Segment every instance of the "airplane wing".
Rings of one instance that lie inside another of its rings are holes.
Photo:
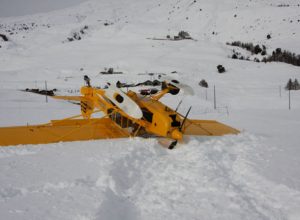
[[[229,126],[213,120],[201,120],[187,119],[182,129],[184,134],[187,135],[192,135],[211,136],[220,136],[228,134],[237,134],[241,132]]]
[[[52,98],[57,99],[72,101],[83,101],[87,99],[82,96],[51,96]]]
[[[0,146],[16,145],[25,144],[43,144],[59,142],[72,141],[78,141],[98,139],[124,138],[130,136],[129,132],[121,128],[117,125],[109,118],[102,118],[98,119],[89,119],[55,120],[51,121],[49,124],[41,125],[24,126],[8,127],[0,127]]]

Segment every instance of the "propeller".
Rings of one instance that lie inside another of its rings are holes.
[[[163,81],[164,80],[169,83],[173,85],[178,88],[184,92],[184,94],[190,95],[194,95],[194,91],[192,87],[186,84],[182,83],[179,81],[170,77],[163,77]]]
[[[175,112],[177,112],[182,102],[182,99],[177,106],[175,110]]]
[[[187,112],[182,122],[180,128],[179,126],[179,131],[182,132],[182,129],[190,112],[192,107],[191,105]],[[168,149],[174,149],[175,145],[176,146],[178,142],[178,140],[173,141],[169,146]]]
[[[122,110],[129,116],[136,119],[141,119],[143,116],[142,110],[140,108],[135,101],[134,101],[121,90],[113,85],[110,84],[106,90],[105,91],[105,96],[118,107]]]
[[[191,110],[192,106],[191,105],[185,116],[179,129],[179,131],[182,131],[183,126]]]

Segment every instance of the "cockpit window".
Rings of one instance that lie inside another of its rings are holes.
[[[116,94],[118,95],[115,95],[115,98],[117,102],[121,103],[125,100],[124,99],[120,94]]]
[[[179,122],[181,121],[177,121],[176,118],[176,114],[173,114],[168,116],[172,119],[171,126],[174,127],[179,127],[181,123]]]
[[[152,123],[153,115],[152,111],[151,113],[147,108],[141,108],[143,115],[143,116],[146,120],[147,121],[151,123]]]

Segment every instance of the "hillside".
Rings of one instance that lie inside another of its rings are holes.
[[[44,96],[19,91],[28,88],[45,88],[45,80],[49,89],[57,89],[61,94],[74,95],[83,84],[83,75],[89,75],[94,86],[103,86],[108,82],[114,83],[118,81],[130,83],[135,83],[147,80],[152,77],[140,73],[164,73],[194,87],[195,96],[167,95],[162,101],[174,109],[182,98],[183,103],[179,111],[184,114],[192,105],[191,118],[215,119],[241,130],[241,134],[214,138],[206,137],[190,137],[174,151],[168,151],[159,145],[158,140],[137,138],[120,140],[108,140],[23,146],[0,148],[0,210],[2,219],[204,219],[295,220],[300,219],[300,149],[299,140],[300,114],[300,91],[291,91],[291,110],[288,106],[288,91],[284,89],[289,79],[300,79],[300,67],[280,62],[254,62],[254,58],[263,59],[261,54],[255,55],[241,48],[230,46],[225,43],[236,41],[264,45],[269,56],[277,47],[300,55],[300,6],[298,0],[281,1],[277,0],[208,1],[204,0],[114,0],[90,0],[73,3],[54,1],[46,8],[32,5],[34,14],[21,10],[12,16],[0,18],[0,34],[7,36],[8,42],[0,38],[0,126],[6,126],[45,123],[52,119],[57,119],[79,114],[79,106],[53,99],[46,103]],[[177,35],[180,30],[187,31],[194,40],[169,41],[152,39]],[[110,67],[125,73],[121,75],[102,75],[98,72]],[[238,51],[250,60],[230,59],[234,51]],[[202,78],[210,84],[207,90],[197,85]],[[215,85],[217,96],[217,110],[213,105],[213,89]],[[216,65],[224,65],[226,73],[219,74]],[[14,8],[14,1],[6,3],[8,7]]]

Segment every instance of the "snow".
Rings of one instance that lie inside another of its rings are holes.
[[[288,92],[283,89],[289,78],[299,78],[299,67],[281,63],[259,63],[229,59],[232,48],[225,43],[238,40],[266,45],[269,53],[279,47],[299,54],[300,14],[297,0],[284,1],[290,7],[277,7],[282,1],[267,0],[237,1],[229,0],[225,2],[199,0],[195,1],[121,0],[86,1],[52,1],[52,6],[45,9],[29,4],[32,11],[22,11],[0,20],[0,33],[4,33],[10,38],[9,42],[0,41],[0,126],[6,126],[45,123],[52,119],[58,119],[78,114],[80,110],[78,106],[64,101],[51,99],[46,104],[44,96],[19,91],[28,88],[45,88],[45,80],[49,89],[57,88],[61,94],[74,95],[83,84],[83,75],[89,75],[92,85],[103,86],[107,82],[122,82],[133,83],[149,80],[149,76],[137,74],[148,72],[163,72],[194,88],[195,96],[186,96],[181,93],[177,96],[166,95],[161,101],[174,108],[183,99],[179,112],[184,114],[192,104],[191,118],[215,119],[241,130],[242,134],[219,137],[189,137],[172,152],[161,147],[156,139],[143,139],[139,138],[18,146],[0,148],[0,210],[2,219],[206,219],[278,219],[300,220],[300,147],[299,143],[300,111],[300,92],[291,91],[291,110],[288,109]],[[146,38],[177,34],[181,30],[188,31],[196,41],[153,41]],[[79,41],[68,42],[67,38],[80,31],[86,24],[88,28]],[[123,75],[99,75],[105,67],[112,67],[117,71],[124,71]],[[207,90],[198,86],[200,79],[205,79],[210,86]],[[213,88],[215,84],[217,97],[217,109],[213,109]],[[217,64],[222,64],[228,71],[223,74],[217,73]],[[13,8],[16,4],[11,0],[5,9]],[[23,23],[29,26],[28,30],[20,29]],[[272,38],[267,41],[266,34],[271,34]],[[2,0],[0,14],[4,9]],[[6,31],[14,29],[13,35]]]
[[[20,16],[27,15],[35,13],[47,12],[72,6],[85,1],[86,0],[66,0],[62,1],[58,0],[26,0],[21,2],[18,0],[1,0],[0,3],[0,17],[5,17]]]

